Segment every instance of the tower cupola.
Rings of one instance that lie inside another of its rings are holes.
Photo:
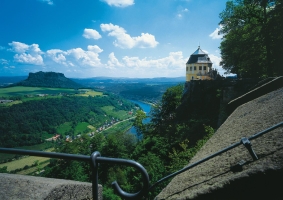
[[[193,54],[191,54],[189,59],[186,64],[186,81],[197,80],[207,80],[211,79],[209,75],[210,70],[211,72],[212,63],[207,53],[206,53],[202,50],[201,49],[199,45],[198,48]]]

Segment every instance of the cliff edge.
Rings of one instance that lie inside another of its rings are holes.
[[[283,195],[281,184],[283,180],[283,128],[282,126],[256,139],[251,141],[253,148],[259,159],[254,161],[246,148],[242,145],[230,150],[195,167],[175,177],[163,190],[156,198],[156,200],[171,199],[202,199],[218,199],[216,200],[237,199],[245,200],[252,199],[282,199]],[[274,91],[259,97],[240,106],[231,114],[207,143],[203,147],[189,163],[190,164],[200,160],[232,144],[240,141],[242,137],[249,137],[274,125],[283,121],[283,87]],[[230,168],[236,166],[240,161],[244,161],[242,169],[235,171]]]

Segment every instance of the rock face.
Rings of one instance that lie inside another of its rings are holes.
[[[65,77],[64,74],[60,73],[50,72],[40,72],[42,71],[34,73],[29,73],[29,75],[27,79],[16,84],[15,85],[21,86],[40,87],[62,88],[79,88],[83,87],[79,84]]]
[[[252,146],[259,159],[254,161],[246,148],[242,145],[237,147],[207,161],[175,177],[161,193],[156,198],[156,200],[167,199],[210,199],[224,200],[231,199],[249,200],[252,199],[283,199],[282,183],[283,179],[283,127],[281,126],[252,141]],[[255,99],[240,106],[231,114],[214,135],[203,147],[189,163],[193,163],[202,159],[232,144],[240,141],[242,137],[248,137],[283,121],[283,88],[274,91]],[[230,169],[242,160],[245,162],[242,169],[234,172]]]
[[[62,199],[60,200],[79,199],[92,199],[92,184],[88,183],[58,179],[45,178],[39,177],[28,176],[7,174],[3,173],[4,174],[0,174],[0,199],[3,200],[17,199],[26,200],[35,200],[42,199],[47,200]],[[99,189],[99,200],[102,200],[102,187],[100,184]]]

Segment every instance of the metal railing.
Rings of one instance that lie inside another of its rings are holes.
[[[277,124],[253,135],[247,138],[243,138],[238,142],[231,145],[194,163],[191,164],[186,167],[167,176],[161,179],[152,185],[150,186],[149,176],[146,170],[142,165],[137,162],[130,160],[115,158],[101,157],[100,153],[97,151],[93,153],[89,156],[84,155],[80,155],[61,153],[49,152],[35,151],[18,149],[6,148],[0,148],[0,152],[2,153],[17,154],[35,156],[54,158],[74,160],[81,161],[89,162],[92,168],[92,191],[94,199],[98,199],[98,163],[117,164],[124,165],[136,168],[142,175],[142,179],[143,185],[141,190],[135,193],[129,193],[122,190],[119,185],[115,180],[112,185],[116,193],[121,197],[125,199],[137,199],[141,197],[145,196],[156,186],[160,183],[179,174],[192,168],[208,160],[217,156],[238,146],[243,145],[247,148],[254,161],[258,159],[258,158],[252,147],[250,140],[253,140],[283,125],[283,121]]]

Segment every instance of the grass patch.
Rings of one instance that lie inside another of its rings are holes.
[[[49,133],[45,131],[43,131],[42,134],[42,138],[43,140],[53,137],[54,135]]]
[[[31,150],[35,150],[42,151],[53,147],[55,145],[51,142],[44,142],[46,143],[36,144],[38,145],[28,146],[16,147],[14,148],[20,149]],[[12,159],[20,157],[19,155],[11,154],[0,153],[0,163],[2,163]]]
[[[86,122],[80,122],[80,124],[79,122],[75,128],[74,134],[75,132],[75,134],[79,134],[89,131],[89,127],[88,129],[89,124]]]
[[[24,157],[20,159],[5,163],[0,164],[0,168],[7,166],[7,170],[10,171],[15,170],[20,168],[24,168],[27,164],[27,166],[31,166],[33,164],[37,161],[40,163],[44,162],[48,160],[50,160],[50,158],[41,157],[31,156],[27,156],[29,157]],[[49,152],[53,150],[53,148],[51,148],[46,151],[50,151]]]
[[[103,131],[102,133],[105,135],[107,135],[111,133],[126,132],[133,126],[133,121],[131,120],[126,120],[126,121],[115,124],[115,125],[108,129]]]
[[[66,122],[62,124],[57,127],[56,131],[57,133],[62,135],[66,135],[67,132],[71,131],[72,128],[71,123],[72,122]]]
[[[78,91],[82,93],[75,95],[78,96],[86,96],[86,97],[90,96],[94,97],[95,96],[100,96],[104,94],[102,92],[98,92],[90,89],[79,89],[80,90]]]
[[[130,116],[128,112],[123,110],[118,110],[120,111],[115,110],[113,106],[105,106],[101,108],[102,110],[106,112],[106,114],[115,118],[117,118],[121,120],[123,120],[129,118]]]
[[[25,157],[18,160],[16,160],[9,162],[1,164],[0,163],[0,168],[6,166],[7,166],[7,171],[10,171],[15,170],[20,168],[24,168],[27,164],[27,166],[31,166],[31,165],[38,160],[39,162],[43,162],[47,160],[50,160],[50,158],[41,157],[29,156],[27,157]]]
[[[40,163],[39,162],[39,166],[31,167],[29,169],[23,170],[20,171],[15,174],[26,175],[32,175],[36,172],[37,172],[39,168],[42,169],[47,166],[50,162],[48,159],[47,161]]]
[[[87,127],[92,130],[95,130],[95,127],[91,125],[88,125]]]
[[[15,104],[19,104],[23,102],[19,100],[16,100],[8,103],[6,103],[0,104],[0,106],[11,106]]]
[[[14,87],[0,88],[0,96],[2,97],[19,96],[30,95],[47,94],[51,95],[52,94],[57,94],[62,93],[73,94],[77,93],[77,90],[73,89],[61,88],[54,88],[36,87],[28,87],[20,86],[16,86]]]

